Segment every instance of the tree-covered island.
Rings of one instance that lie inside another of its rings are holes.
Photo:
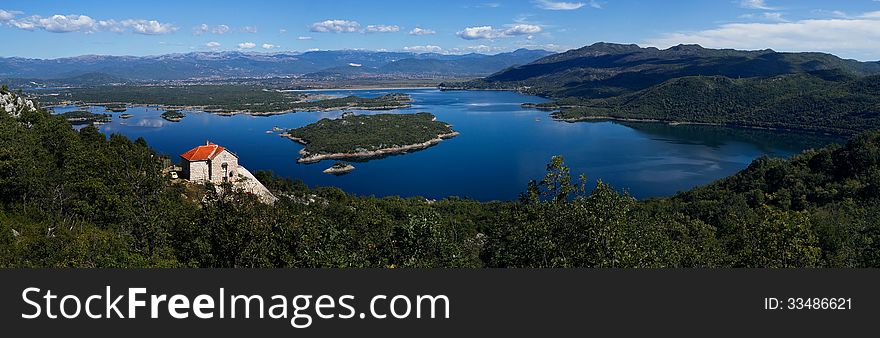
[[[74,125],[78,125],[100,123],[106,123],[111,121],[111,115],[107,114],[99,114],[93,113],[89,111],[83,110],[77,110],[73,111],[67,112],[59,114],[66,119],[70,124]]]
[[[395,114],[355,115],[337,119],[324,119],[306,126],[290,130],[282,135],[306,146],[300,152],[299,163],[312,163],[327,159],[362,159],[379,157],[427,148],[436,144],[443,140],[457,136],[459,133],[452,130],[451,126],[443,122],[437,121],[435,115],[425,112],[413,114]]]
[[[162,118],[171,122],[178,122],[182,120],[182,119],[187,116],[183,113],[179,111],[175,110],[169,110],[164,112],[160,115]]]

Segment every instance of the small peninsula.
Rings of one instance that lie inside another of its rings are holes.
[[[290,130],[281,135],[306,146],[300,152],[299,163],[313,163],[328,159],[367,159],[424,149],[437,144],[443,140],[459,135],[448,124],[438,121],[433,114],[425,112],[411,114],[350,115],[344,118],[334,119],[324,119],[306,126]]]

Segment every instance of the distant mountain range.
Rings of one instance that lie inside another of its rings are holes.
[[[447,55],[433,53],[383,52],[350,50],[265,54],[234,52],[200,52],[139,57],[90,55],[75,57],[54,59],[0,58],[0,78],[36,80],[64,79],[69,82],[81,81],[85,84],[96,82],[183,80],[190,79],[214,79],[297,76],[314,77],[344,77],[368,74],[398,74],[402,76],[486,76],[512,66],[526,64],[553,53],[547,51],[521,49],[513,52],[490,55],[479,54]]]
[[[596,43],[585,47],[543,57],[531,63],[504,70],[482,79],[466,83],[445,84],[453,88],[512,89],[554,97],[571,97],[594,98],[610,97],[645,89],[671,79],[689,76],[721,76],[735,79],[739,78],[762,77],[837,69],[855,75],[865,75],[880,74],[880,62],[863,62],[843,59],[826,53],[782,53],[771,50],[743,51],[727,49],[709,49],[696,45],[679,45],[668,49],[644,48],[631,44]]]

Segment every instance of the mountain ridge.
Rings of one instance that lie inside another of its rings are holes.
[[[525,64],[553,53],[541,50],[520,50],[492,55],[480,54],[447,55],[434,53],[395,52],[352,50],[261,53],[247,53],[235,51],[211,52],[198,52],[140,56],[89,55],[52,59],[33,59],[16,57],[0,58],[0,78],[59,79],[74,77],[90,73],[103,73],[109,76],[136,81],[182,80],[204,78],[236,78],[301,76],[351,64],[378,68],[403,59],[410,59],[419,66],[412,69],[397,69],[403,73],[414,74],[435,62],[433,70],[437,74],[483,76],[491,74],[516,64]],[[502,62],[485,62],[485,60],[505,60]],[[474,63],[469,67],[464,67],[468,62]]]
[[[785,74],[834,69],[842,69],[859,76],[880,74],[880,62],[863,62],[840,58],[831,54],[810,52],[802,53],[777,52],[769,49],[748,51],[729,49],[710,49],[695,45],[679,45],[664,49],[649,47],[644,48],[634,44],[619,44],[601,42],[545,57],[528,64],[503,70],[482,79],[462,83],[444,84],[447,88],[476,89],[502,89],[515,90],[552,97],[604,98],[638,91],[677,77],[719,75],[733,78],[774,76]]]

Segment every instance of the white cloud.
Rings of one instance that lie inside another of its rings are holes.
[[[424,29],[419,27],[415,27],[407,34],[412,35],[431,35],[436,34],[436,31],[429,29]]]
[[[516,24],[511,26],[504,31],[505,34],[513,36],[518,35],[525,35],[538,33],[542,31],[542,27],[537,25],[529,24]]]
[[[880,59],[880,14],[875,12],[862,14],[858,19],[813,19],[779,23],[737,23],[725,24],[715,28],[693,32],[683,32],[669,33],[647,41],[650,46],[667,47],[683,43],[700,45],[711,48],[762,49],[767,48],[783,51],[824,51],[847,57],[866,59]]]
[[[492,39],[500,37],[501,33],[490,26],[479,26],[475,27],[467,27],[463,30],[456,33],[458,36],[464,39],[470,40],[483,39]]]
[[[279,33],[283,33],[282,34],[287,32],[287,29],[281,28],[280,30],[279,28]]]
[[[778,8],[770,6],[766,4],[765,0],[740,0],[740,7],[749,9],[768,10],[777,10]]]
[[[257,33],[257,28],[254,26],[245,26],[243,27],[242,27],[241,31],[245,33]]]
[[[154,20],[130,19],[121,21],[122,27],[130,28],[135,33],[139,34],[154,35],[167,34],[175,31],[179,28],[171,24],[164,23]]]
[[[256,44],[252,42],[242,42],[244,43],[239,43],[238,46],[241,49],[251,49],[256,47]]]
[[[298,35],[297,40],[311,40],[314,38],[310,36],[299,36]]]
[[[117,33],[121,33],[125,31],[125,27],[113,19],[107,20],[101,20],[97,22],[97,30],[108,31]]]
[[[14,19],[8,20],[9,24],[20,29],[30,30],[41,29],[50,32],[60,33],[73,32],[94,32],[98,29],[96,21],[90,17],[85,15],[69,14],[71,15],[54,15],[50,17],[43,17],[34,15],[20,19]]]
[[[215,48],[220,46],[222,45],[218,42],[213,41],[205,43],[205,47],[211,48]]]
[[[502,29],[496,29],[491,26],[468,27],[461,31],[457,32],[457,35],[462,38],[468,40],[505,38],[523,35],[529,35],[541,32],[542,31],[542,27],[538,25],[528,24],[514,24]]]
[[[210,31],[214,34],[219,34],[221,35],[226,33],[230,31],[230,27],[226,25],[221,24],[221,25],[216,26]]]
[[[209,30],[209,26],[208,25],[203,23],[198,26],[194,27],[192,30],[192,34],[198,36],[202,35]]]
[[[27,30],[42,30],[55,33],[65,33],[72,32],[93,33],[101,31],[120,32],[129,31],[140,34],[169,34],[179,29],[172,24],[160,22],[156,20],[130,19],[118,21],[114,19],[98,20],[86,15],[73,14],[63,15],[58,14],[47,17],[33,15],[21,18],[15,18],[20,12],[0,10],[0,22],[4,22],[11,27]]]
[[[385,33],[398,32],[400,29],[400,27],[396,25],[369,25],[365,28],[364,32],[367,33]]]
[[[765,12],[761,14],[764,19],[765,19],[773,21],[778,21],[782,22],[783,21],[788,21],[783,17],[782,13],[774,12]]]
[[[358,31],[360,27],[359,23],[355,21],[341,20],[325,20],[325,21],[313,23],[310,30],[313,32],[325,33],[329,32],[342,33],[349,33]]]
[[[279,46],[272,44],[264,43],[260,46],[264,49],[272,49],[277,47]]]
[[[738,17],[745,19],[758,19],[768,21],[785,22],[789,21],[782,15],[784,14],[777,12],[764,12],[759,14],[751,13],[745,14]]]
[[[410,46],[402,48],[406,51],[414,52],[419,53],[438,53],[442,51],[443,50],[441,47],[433,45],[426,45],[422,46]]]
[[[198,35],[196,36],[202,35],[209,32],[215,34],[221,35],[226,33],[230,31],[230,26],[222,24],[212,27],[207,24],[203,23],[193,28],[193,35]]]
[[[587,4],[579,2],[564,2],[544,0],[534,0],[535,6],[541,9],[550,10],[575,10],[583,7]],[[598,3],[592,6],[597,8]]]
[[[6,22],[11,20],[15,18],[16,14],[15,12],[6,11],[1,9],[0,10],[0,22]]]

